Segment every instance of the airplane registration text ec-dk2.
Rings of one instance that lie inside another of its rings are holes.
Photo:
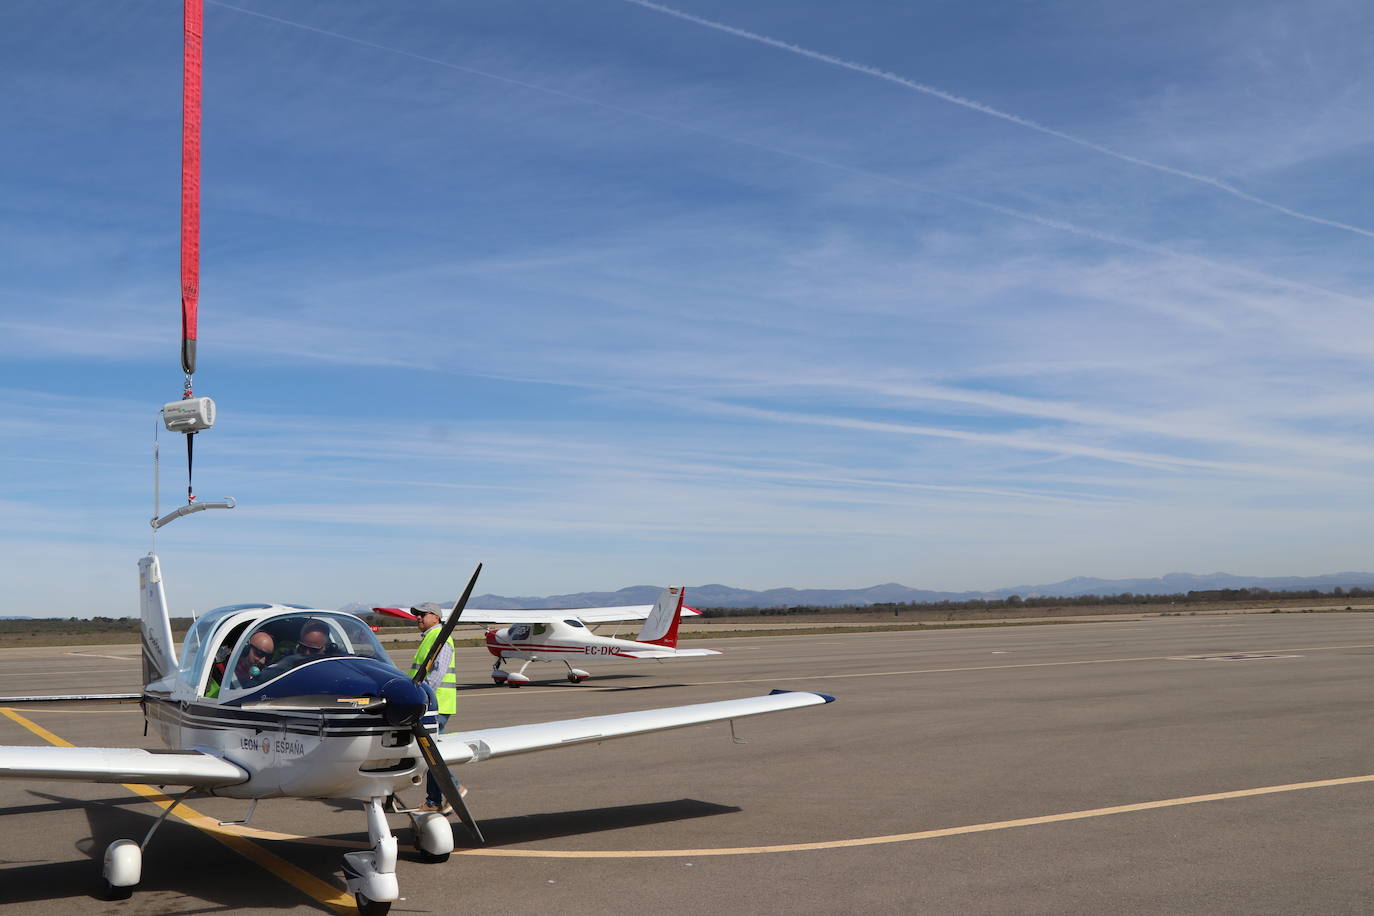
[[[777,691],[765,696],[438,735],[434,693],[423,683],[441,647],[460,618],[481,567],[473,575],[429,655],[412,678],[395,667],[369,627],[353,614],[291,605],[241,603],[201,614],[189,630],[178,654],[174,646],[158,557],[151,553],[140,561],[144,691],[139,696],[146,719],[169,750],[124,747],[0,747],[0,778],[185,786],[141,842],[121,838],[105,849],[102,872],[110,897],[127,896],[141,878],[143,850],[174,805],[195,794],[257,800],[289,797],[359,800],[365,810],[370,850],[345,853],[343,867],[347,887],[364,916],[384,914],[399,895],[396,873],[397,843],[386,818],[388,811],[410,816],[419,850],[430,860],[444,860],[454,849],[452,826],[443,813],[407,810],[395,799],[398,792],[422,784],[427,771],[435,777],[449,803],[478,843],[482,836],[447,768],[496,758],[825,703],[833,698],[818,693]]]

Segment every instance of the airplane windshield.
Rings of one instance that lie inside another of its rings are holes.
[[[221,622],[242,610],[270,607],[262,604],[242,604],[216,608],[197,617],[185,636],[179,658],[179,667],[183,679],[194,683],[202,669],[210,638]]]
[[[569,618],[564,620],[563,622],[571,626],[580,628],[584,628],[585,626],[582,622],[576,619]]]
[[[239,646],[232,663],[226,670],[229,689],[243,689],[255,687],[299,666],[324,658],[349,656],[378,659],[389,663],[390,659],[368,626],[355,616],[325,612],[301,612],[272,618],[258,623]]]

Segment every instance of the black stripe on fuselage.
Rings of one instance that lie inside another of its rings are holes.
[[[150,718],[180,727],[207,730],[240,730],[251,728],[258,732],[274,731],[283,733],[322,737],[353,737],[382,735],[404,729],[389,724],[379,715],[346,710],[321,709],[317,712],[272,713],[238,709],[222,705],[193,702],[186,704],[163,697],[145,695],[145,705]],[[438,725],[434,713],[427,713],[422,722],[433,730]]]

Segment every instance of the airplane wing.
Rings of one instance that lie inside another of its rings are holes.
[[[560,621],[570,617],[579,619],[585,623],[597,623],[646,619],[655,605],[636,605],[611,607],[552,609],[511,609],[505,610],[465,608],[462,617],[462,622],[497,623],[532,623]],[[683,607],[682,616],[700,615],[699,611]]]
[[[697,657],[722,654],[719,650],[709,649],[685,649],[663,648],[664,649],[616,651],[618,656],[640,659],[677,658],[688,657]]]
[[[201,751],[187,750],[45,746],[0,746],[0,778],[64,779],[101,783],[136,783],[162,786],[172,785],[208,788],[232,785],[246,781],[251,774],[231,762]]]
[[[764,696],[523,725],[466,731],[439,736],[437,742],[447,764],[454,765],[542,750],[601,741],[833,702],[833,697],[820,693],[776,690]]]
[[[652,612],[654,605],[636,605],[630,606],[554,609],[496,609],[464,608],[461,623],[552,623],[572,617],[589,624],[644,619]],[[413,615],[399,608],[372,608],[378,612],[385,613],[405,619],[413,619]],[[683,605],[681,616],[700,616],[700,611]],[[445,619],[452,609],[448,608],[441,611]]]

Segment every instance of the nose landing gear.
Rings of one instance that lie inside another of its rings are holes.
[[[395,869],[397,854],[397,840],[391,833],[383,812],[383,797],[374,797],[366,803],[369,837],[372,847],[369,851],[345,853],[343,869],[348,892],[354,895],[358,910],[362,916],[385,916],[393,902],[400,897]]]

